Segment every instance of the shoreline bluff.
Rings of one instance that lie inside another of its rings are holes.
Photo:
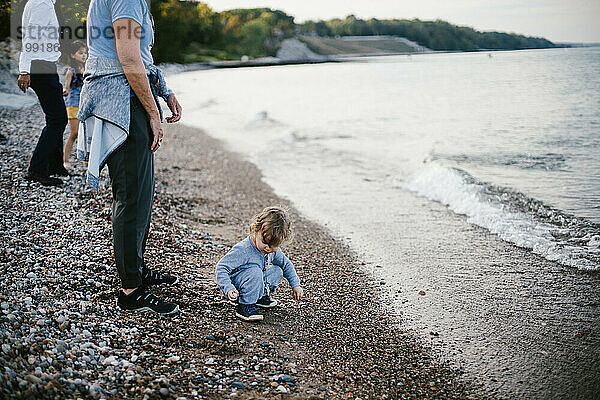
[[[380,293],[349,248],[317,225],[298,215],[288,202],[276,197],[255,166],[224,149],[221,143],[198,130],[184,126],[166,126],[165,143],[156,156],[156,193],[146,257],[152,269],[172,271],[181,277],[177,285],[152,289],[179,304],[183,313],[169,318],[146,313],[126,313],[116,309],[115,296],[119,286],[112,254],[110,219],[111,194],[106,169],[97,194],[85,186],[80,164],[62,188],[45,188],[22,179],[43,122],[42,110],[37,106],[22,110],[0,110],[0,124],[9,141],[0,145],[0,235],[3,239],[0,249],[0,398],[118,398],[363,399],[429,398],[446,399],[486,398],[475,383],[465,383],[459,371],[439,363],[423,344],[400,328],[397,317],[387,313]],[[214,264],[229,248],[247,234],[247,222],[254,213],[271,204],[282,204],[292,209],[294,238],[283,248],[294,263],[305,289],[306,299],[297,306],[285,281],[275,295],[282,306],[266,312],[263,324],[247,324],[236,319],[232,307],[225,302],[214,281]]]

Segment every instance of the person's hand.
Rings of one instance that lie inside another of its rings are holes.
[[[297,286],[292,289],[294,298],[298,303],[303,297],[303,291],[302,287],[298,286]]]
[[[149,121],[153,136],[153,141],[150,147],[152,153],[156,152],[162,143],[163,133],[160,118],[158,114],[154,116],[150,116]]]
[[[23,74],[19,75],[17,82],[20,89],[25,93],[30,86],[30,75],[28,74]]]
[[[167,104],[172,114],[171,116],[166,118],[167,123],[174,123],[180,120],[182,115],[182,108],[175,96],[176,95],[172,93],[168,96],[167,100]]]
[[[63,92],[62,93],[63,97],[64,97],[68,96],[69,90],[65,88],[63,88]]]
[[[239,295],[239,294],[238,290],[234,288],[235,289],[231,289],[227,294],[228,299],[232,301],[236,301],[238,299]]]

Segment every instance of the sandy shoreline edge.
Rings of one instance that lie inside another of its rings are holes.
[[[0,119],[9,143],[0,145],[0,205],[2,209],[0,259],[0,297],[2,313],[0,317],[0,392],[11,399],[34,396],[47,398],[98,397],[151,398],[157,397],[216,398],[480,398],[475,386],[463,383],[459,373],[437,362],[429,350],[399,328],[397,318],[386,313],[376,289],[353,253],[319,226],[299,216],[294,209],[294,240],[283,248],[296,265],[306,291],[306,300],[298,307],[292,300],[286,283],[276,296],[283,306],[266,314],[264,323],[255,326],[236,321],[232,308],[223,301],[213,279],[214,262],[245,234],[248,218],[267,204],[290,204],[274,195],[256,167],[224,149],[220,143],[196,129],[183,126],[168,126],[165,143],[156,158],[157,185],[152,227],[147,252],[148,263],[155,269],[176,271],[182,279],[178,286],[153,290],[179,303],[184,313],[171,319],[145,314],[125,314],[115,309],[114,296],[117,284],[110,241],[110,192],[106,176],[98,196],[87,189],[81,176],[71,177],[62,189],[44,189],[21,179],[44,118],[38,106],[21,111],[0,110]]]

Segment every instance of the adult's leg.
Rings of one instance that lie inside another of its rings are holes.
[[[150,135],[151,131],[146,113],[138,100],[134,97],[131,101],[130,113],[131,111],[129,134],[124,144],[112,154],[107,161],[111,180],[113,196],[113,213],[112,217],[115,260],[121,281],[124,289],[132,289],[142,285],[141,272],[144,263],[143,254],[145,239],[148,233],[154,186],[153,155],[150,151]]]
[[[57,171],[62,166],[63,146],[63,133],[67,124],[67,115],[62,93],[62,86],[57,75],[55,66],[49,66],[46,64],[41,68],[36,68],[36,64],[40,64],[32,61],[31,87],[38,97],[40,104],[45,115],[46,125],[43,129],[35,149],[30,160],[29,171],[35,173],[42,175],[47,175]]]
[[[257,267],[243,269],[232,277],[232,284],[236,287],[240,294],[239,299],[239,304],[256,304],[257,300],[264,295],[264,277],[262,269]]]

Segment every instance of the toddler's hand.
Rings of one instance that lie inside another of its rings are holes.
[[[238,299],[239,295],[239,293],[237,289],[231,289],[228,293],[227,291],[227,296],[231,301],[235,301]]]
[[[303,291],[302,287],[298,286],[297,286],[292,289],[294,299],[298,302],[302,299],[303,295]]]

